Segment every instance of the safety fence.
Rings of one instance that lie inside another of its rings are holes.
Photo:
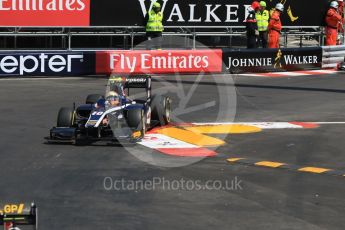
[[[48,28],[26,28],[28,27],[3,28],[0,32],[0,49],[6,50],[21,49],[59,49],[64,50],[87,49],[143,49],[142,44],[146,41],[145,32],[145,28],[141,26],[135,27],[102,27],[74,28]],[[184,40],[183,49],[195,49],[200,48],[200,45],[219,48],[230,47],[246,47],[246,34],[244,26],[222,27],[185,27],[167,26],[163,34],[164,38],[164,49],[173,48],[176,36]],[[281,47],[297,47],[314,46],[323,44],[323,39],[324,35],[322,27],[304,27],[289,26],[283,27]]]
[[[26,0],[8,0],[0,2],[0,49],[59,49],[63,50],[84,49],[141,49],[140,45],[145,38],[145,30],[146,18],[154,3],[158,1],[161,5],[161,11],[163,15],[165,30],[163,35],[166,41],[173,40],[177,36],[183,36],[186,40],[185,49],[194,49],[199,48],[197,41],[211,47],[245,47],[245,38],[244,22],[248,15],[248,8],[253,0],[206,0],[202,1],[194,0],[131,0],[121,1],[99,0],[54,0],[48,1]],[[329,5],[329,0],[314,0],[312,5],[309,0],[267,0],[267,10],[273,9],[277,3],[284,3],[285,10],[281,17],[283,28],[281,47],[298,47],[323,44],[323,33],[322,28],[325,14]],[[310,44],[310,39],[318,42]],[[174,48],[168,45],[165,49]]]
[[[323,52],[322,63],[322,68],[333,68],[337,66],[337,64],[344,61],[345,53],[345,45],[340,45],[342,46],[323,46],[322,48]]]
[[[137,50],[135,51],[125,50],[78,51],[16,51],[0,52],[0,76],[4,77],[17,76],[72,76],[95,75],[107,75],[111,73],[126,74],[181,74],[236,73],[259,72],[284,71],[311,69],[316,69],[321,68],[322,62],[322,51],[321,47],[312,47],[308,48],[258,49],[223,49],[179,50]]]

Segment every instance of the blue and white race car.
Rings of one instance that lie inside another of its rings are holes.
[[[171,98],[158,95],[151,96],[151,76],[126,76],[124,77],[112,76],[109,78],[108,89],[106,95],[96,94],[92,94],[87,96],[85,104],[75,108],[61,108],[58,114],[57,125],[50,130],[50,136],[46,138],[49,143],[76,143],[74,144],[89,143],[100,141],[114,142],[125,141],[133,142],[140,141],[144,136],[146,131],[156,126],[166,125],[170,122],[171,104]],[[146,88],[146,99],[136,99],[132,100],[127,96],[130,88]],[[127,95],[125,92],[127,88]]]

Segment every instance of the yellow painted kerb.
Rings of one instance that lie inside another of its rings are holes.
[[[261,161],[254,164],[257,166],[262,166],[266,167],[277,168],[283,165],[286,165],[283,163],[276,162],[266,161]]]
[[[246,159],[244,158],[230,158],[226,160],[231,163],[236,162],[240,160]]]
[[[201,134],[199,132],[195,132],[188,130],[172,127],[168,128],[165,128],[157,130],[157,133],[159,133],[179,140],[192,144],[199,146],[218,146],[223,145],[226,143],[224,141],[216,138]]]
[[[303,167],[305,168],[301,168],[297,170],[302,172],[319,173],[317,174],[323,173],[331,170],[329,169],[324,168],[310,167]]]

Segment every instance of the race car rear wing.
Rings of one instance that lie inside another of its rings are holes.
[[[151,76],[147,75],[132,75],[122,76],[114,75],[110,75],[109,80],[110,85],[113,84],[123,84],[124,89],[128,89],[128,95],[129,93],[129,89],[134,88],[145,88],[146,90],[148,100],[152,99],[151,98]]]
[[[16,226],[21,226],[23,225],[28,226],[32,226],[31,230],[32,229],[38,230],[38,210],[35,204],[34,203],[28,204],[21,203],[17,204],[8,204],[0,205],[0,225],[4,225],[4,230],[19,229],[23,229]]]
[[[124,76],[112,75],[109,77],[109,81],[115,84],[117,83],[121,83],[123,84],[125,88],[151,88],[151,76],[147,75],[130,75]]]

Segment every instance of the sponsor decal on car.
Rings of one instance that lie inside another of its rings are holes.
[[[126,78],[125,81],[129,83],[146,83],[147,79],[148,78],[140,77],[128,77],[130,78]]]
[[[112,75],[114,76],[110,76],[109,81],[111,83],[130,83],[128,84],[135,83],[146,83],[147,81],[147,77],[145,76],[120,76]]]

